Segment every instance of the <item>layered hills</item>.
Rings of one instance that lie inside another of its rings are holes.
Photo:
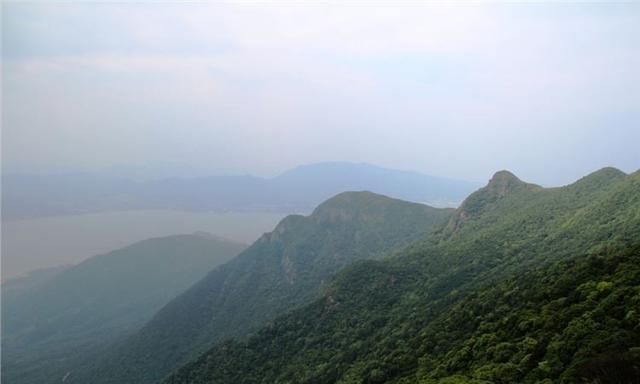
[[[158,310],[205,275],[212,267],[227,261],[244,249],[245,245],[218,238],[207,234],[195,234],[149,239],[103,255],[92,257],[77,265],[44,271],[4,284],[2,288],[2,380],[9,382],[44,382],[58,375],[58,381],[78,359],[95,352],[103,346],[139,328]]]
[[[49,174],[40,175],[26,174],[2,174],[3,193],[2,197],[3,219],[14,219],[126,210],[165,209],[188,211],[245,212],[266,211],[290,213],[295,212],[309,212],[320,203],[341,192],[348,191],[366,190],[405,200],[440,206],[457,206],[477,185],[473,183],[431,176],[418,173],[384,168],[368,164],[341,162],[331,162],[300,166],[270,178],[242,175],[210,176],[179,174],[169,177],[147,179],[133,178],[128,174],[108,172]]]
[[[566,187],[546,189],[520,181],[508,172],[498,172],[487,186],[472,194],[440,229],[390,258],[357,262],[341,271],[316,301],[275,320],[247,339],[220,343],[166,379],[165,383],[575,383],[637,383],[640,376],[640,320],[637,309],[640,299],[640,172],[628,175],[614,169],[602,169]]]
[[[26,359],[32,351],[6,361],[14,374],[2,376],[18,384],[55,382],[76,383],[468,383],[637,383],[640,376],[640,250],[640,172],[628,174],[606,167],[562,188],[545,188],[522,181],[508,171],[500,171],[456,209],[438,209],[366,192],[344,192],[320,204],[309,216],[291,215],[233,259],[214,268],[192,287],[176,291],[154,315],[138,322],[108,341],[86,345],[84,356],[43,355],[40,361]],[[100,332],[115,325],[108,317],[91,323],[76,306],[82,302],[94,315],[102,313],[90,305],[91,291],[74,293],[74,302],[61,312],[25,312],[23,318],[31,319],[23,326],[9,321],[10,338],[3,335],[3,352],[13,344],[25,346],[32,339],[40,349],[70,344],[77,335],[68,330],[82,330],[98,341]],[[77,267],[47,273],[10,291],[17,296],[49,286]],[[68,326],[57,335],[45,326],[59,318]],[[99,292],[122,292],[106,281]],[[163,244],[162,249],[174,254],[176,250]],[[37,307],[47,305],[44,298]]]
[[[146,326],[99,358],[89,363],[68,377],[68,382],[117,383],[148,383],[158,381],[174,369],[213,345],[231,337],[244,337],[280,315],[318,298],[336,273],[344,267],[358,260],[380,258],[425,236],[435,227],[443,225],[453,213],[453,209],[440,209],[394,199],[368,192],[346,192],[338,195],[319,205],[310,216],[291,215],[286,218],[270,233],[265,234],[250,247],[231,261],[215,269],[197,284],[163,308]]]

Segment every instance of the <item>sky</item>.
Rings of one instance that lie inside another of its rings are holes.
[[[614,166],[631,173],[640,166],[640,3],[507,3],[261,2],[2,2],[2,171],[52,171],[58,169],[98,169],[118,164],[173,163],[225,173],[274,174],[297,165],[325,161],[355,161],[466,180],[486,180],[496,170],[509,169],[525,180],[547,185],[562,185],[604,166]]]

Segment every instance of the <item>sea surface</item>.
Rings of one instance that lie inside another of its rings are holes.
[[[19,276],[36,269],[48,268],[66,264],[75,264],[92,256],[105,253],[144,239],[175,234],[186,234],[201,231],[244,243],[250,244],[265,232],[270,232],[286,214],[280,213],[215,213],[209,212],[199,213],[165,210],[148,210],[144,211],[126,211],[12,220],[3,220],[1,229],[2,271],[2,281]]]

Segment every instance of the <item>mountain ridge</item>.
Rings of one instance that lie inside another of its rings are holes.
[[[624,310],[626,301],[640,302],[640,252],[640,178],[636,174],[615,178],[594,188],[582,183],[560,188],[524,188],[506,195],[465,223],[453,237],[440,230],[391,258],[379,261],[363,261],[351,265],[338,274],[320,299],[275,321],[245,341],[233,341],[213,348],[166,379],[165,383],[237,382],[242,383],[302,382],[371,383],[427,383],[546,382],[572,383],[584,376],[585,367],[596,364],[601,353],[628,353],[640,340],[640,335],[626,318],[633,315]],[[580,328],[580,320],[599,321],[597,316],[606,318],[598,325]],[[536,281],[543,278],[553,279],[540,287]],[[565,338],[554,338],[554,328]],[[602,345],[613,345],[614,349],[603,349]],[[602,301],[595,301],[589,297],[602,297]],[[509,317],[509,308],[514,308],[513,316]],[[569,295],[574,290],[585,293]]]
[[[307,212],[325,200],[343,191],[367,190],[405,200],[445,206],[455,206],[475,187],[475,183],[425,175],[415,172],[389,169],[363,163],[331,162],[301,166],[269,178],[246,175],[226,176],[168,177],[160,179],[140,180],[117,178],[110,174],[90,173],[39,175],[3,174],[3,219],[27,218],[120,210],[157,209],[175,209],[189,211],[243,212],[248,211]]]
[[[129,339],[118,345],[99,362],[87,363],[87,369],[73,374],[67,379],[71,382],[141,382],[159,380],[176,365],[187,361],[189,356],[229,337],[243,337],[275,317],[317,297],[335,272],[357,260],[380,257],[421,237],[446,220],[454,210],[433,208],[420,204],[407,202],[368,192],[349,192],[340,194],[323,203],[310,216],[292,215],[284,218],[273,231],[264,235],[233,260],[215,269],[199,282],[166,306],[143,328]]]

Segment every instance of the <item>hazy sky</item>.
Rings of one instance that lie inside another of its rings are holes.
[[[379,3],[294,5],[290,1],[265,4],[234,3],[14,3],[2,1],[3,80],[3,167],[7,170],[36,170],[60,168],[96,168],[125,163],[170,162],[227,172],[271,173],[300,164],[332,160],[360,161],[444,176],[484,181],[497,169],[510,169],[526,180],[546,184],[563,184],[607,164],[630,172],[640,167],[640,5],[537,4],[517,5],[394,5]]]

